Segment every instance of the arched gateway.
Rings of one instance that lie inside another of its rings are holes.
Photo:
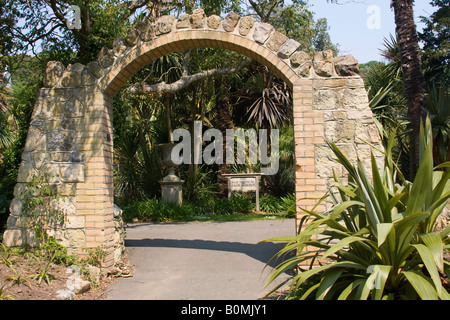
[[[34,110],[15,190],[15,194],[3,241],[7,246],[19,246],[24,243],[34,241],[31,232],[23,228],[20,222],[24,201],[20,196],[32,177],[43,172],[48,172],[60,198],[54,205],[64,210],[67,222],[54,234],[60,242],[74,252],[81,254],[83,248],[95,248],[103,244],[108,254],[104,264],[108,267],[121,257],[123,248],[122,225],[115,219],[113,197],[113,160],[112,111],[113,97],[127,80],[141,68],[155,59],[170,53],[198,47],[208,47],[232,50],[245,55],[269,67],[291,87],[293,95],[294,129],[296,168],[296,197],[300,206],[310,208],[323,195],[332,179],[333,168],[338,174],[343,171],[331,158],[324,147],[326,139],[333,141],[353,160],[357,158],[370,160],[370,147],[358,138],[379,145],[380,141],[373,119],[363,81],[359,75],[357,62],[352,56],[334,57],[331,51],[316,52],[312,58],[304,52],[298,50],[300,44],[275,30],[271,25],[231,13],[224,18],[214,15],[206,17],[202,9],[196,9],[192,15],[184,15],[177,19],[173,16],[162,16],[154,22],[146,21],[139,23],[135,29],[130,29],[125,39],[117,38],[111,48],[102,48],[97,60],[86,65],[75,64],[65,67],[59,62],[49,62],[44,79],[44,88],[40,89]]]

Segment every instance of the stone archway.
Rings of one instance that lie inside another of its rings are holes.
[[[48,172],[56,189],[62,200],[55,204],[63,209],[67,218],[64,226],[55,237],[73,252],[82,254],[82,248],[94,248],[103,245],[108,254],[104,264],[108,268],[121,256],[123,245],[120,239],[121,224],[117,225],[114,218],[113,187],[113,162],[112,111],[113,97],[127,80],[141,68],[155,59],[169,53],[196,47],[209,47],[232,50],[245,55],[269,67],[291,87],[293,95],[294,129],[296,168],[296,196],[299,207],[310,208],[323,196],[332,178],[333,169],[339,174],[343,171],[322,149],[327,138],[339,145],[350,158],[370,159],[370,148],[355,136],[380,146],[380,140],[375,126],[362,79],[357,73],[357,62],[352,56],[334,57],[331,51],[316,52],[312,58],[304,52],[298,50],[300,44],[277,31],[271,25],[231,13],[224,18],[214,15],[206,17],[202,9],[196,9],[192,15],[184,15],[177,19],[172,16],[162,16],[154,22],[146,21],[139,23],[135,29],[130,29],[126,37],[116,39],[112,48],[102,48],[97,60],[86,65],[76,64],[65,67],[59,62],[49,62],[44,78],[44,86],[38,94],[23,155],[6,230],[4,234],[4,243],[9,246],[18,246],[33,240],[31,233],[20,225],[23,201],[19,196],[33,176],[42,172]]]

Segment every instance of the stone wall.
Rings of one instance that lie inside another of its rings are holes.
[[[78,63],[64,67],[60,62],[49,62],[44,78],[44,87],[39,92],[22,160],[7,230],[4,235],[4,242],[9,246],[18,246],[31,240],[30,233],[19,224],[23,202],[19,195],[33,176],[47,171],[52,177],[52,182],[62,199],[58,204],[67,215],[66,224],[55,233],[56,238],[74,252],[83,254],[83,249],[103,246],[108,253],[104,266],[109,267],[123,252],[123,227],[118,208],[114,209],[112,161],[113,157],[112,108],[113,97],[128,79],[141,68],[155,59],[169,53],[197,47],[211,47],[236,51],[269,67],[291,87],[293,95],[294,129],[296,168],[296,192],[298,203],[302,208],[311,208],[327,189],[332,178],[332,168],[342,174],[342,169],[335,164],[322,148],[326,148],[326,138],[335,141],[352,160],[359,156],[367,161],[370,148],[356,138],[379,145],[379,137],[373,122],[362,80],[358,74],[358,63],[352,56],[334,57],[331,51],[317,52],[312,57],[299,49],[300,44],[277,31],[271,25],[232,13],[223,18],[214,15],[207,17],[200,8],[191,15],[182,15],[178,20],[171,16],[162,16],[155,21],[145,20],[128,31],[126,38],[117,38],[111,48],[102,48],[96,61],[83,65]]]
[[[373,116],[369,103],[363,81],[360,77],[337,78],[321,79],[315,78],[313,82],[314,92],[314,103],[315,109],[323,111],[323,127],[325,139],[334,142],[348,159],[355,165],[358,158],[363,163],[365,168],[371,169],[371,151],[376,158],[378,166],[382,168],[384,158],[382,154],[370,146],[372,145],[382,149],[381,141],[377,127],[374,123]],[[316,169],[317,176],[326,179],[327,188],[331,186],[333,171],[344,181],[346,181],[347,173],[343,166],[332,160],[335,156],[331,154],[331,150],[325,145],[318,144],[315,151]],[[371,171],[368,171],[369,176]]]

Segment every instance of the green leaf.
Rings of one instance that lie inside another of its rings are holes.
[[[316,267],[313,268],[306,271],[303,271],[293,278],[294,283],[297,282],[296,285],[297,288],[305,281],[310,277],[316,274],[331,268],[348,268],[353,269],[366,270],[366,268],[362,265],[361,264],[348,261],[341,261],[339,262],[331,263]]]
[[[353,178],[355,178],[358,176],[354,167],[350,162],[345,156],[333,142],[329,141],[327,141],[327,145],[328,144],[330,148],[337,157],[338,162],[342,164]]]
[[[433,163],[432,152],[432,145],[430,142],[426,147],[413,183],[409,195],[405,212],[405,217],[410,215],[414,213],[424,211],[424,204],[426,203],[430,196],[433,183],[432,178],[432,167]]]
[[[364,203],[359,201],[345,201],[336,206],[335,207],[332,211],[329,216],[330,219],[336,219],[336,217],[340,215],[343,211],[352,206],[358,205],[360,206],[364,206]]]
[[[430,279],[418,271],[402,271],[402,272],[418,294],[423,300],[438,300],[438,295]]]
[[[393,223],[379,223],[381,224],[377,224],[376,228],[377,232],[377,239],[378,247],[380,247],[385,241],[388,235],[393,227]]]
[[[335,253],[344,247],[345,247],[356,241],[367,241],[369,240],[361,237],[351,236],[350,236],[348,237],[343,239],[336,244],[334,245],[324,253],[323,258],[325,258]]]
[[[366,280],[364,287],[361,293],[361,298],[367,299],[369,292],[373,290],[374,294],[373,295],[374,300],[380,300],[383,295],[384,289],[389,273],[393,266],[385,265],[371,265],[366,271],[371,272],[370,276]]]
[[[313,292],[320,286],[320,283],[319,283],[312,285],[300,298],[299,300],[304,300]]]
[[[379,203],[381,211],[383,217],[382,222],[391,222],[391,213],[389,209],[388,201],[388,197],[385,190],[385,187],[381,178],[377,164],[373,153],[371,153],[372,170],[373,184],[374,194]]]
[[[394,223],[396,231],[396,234],[398,238],[398,244],[399,252],[403,246],[408,245],[416,229],[416,224],[425,219],[430,215],[428,213],[418,212],[420,213],[415,213],[400,220]]]
[[[353,291],[362,285],[366,282],[365,279],[358,279],[354,281],[342,291],[338,298],[338,300],[346,300]]]
[[[339,268],[333,268],[325,271],[320,283],[320,286],[316,294],[316,299],[319,300],[323,300],[330,290],[336,281],[340,276],[344,270],[345,269]]]
[[[444,271],[443,250],[443,246],[442,242],[441,237],[439,234],[433,233],[427,233],[429,234],[424,234],[420,235],[421,239],[428,248],[432,254],[436,265],[442,272]]]
[[[361,162],[358,162],[358,173],[359,173],[357,177],[358,183],[363,194],[362,199],[365,204],[366,212],[370,222],[370,226],[375,230],[377,224],[383,221],[383,214],[377,199],[373,191],[365,173],[364,168]]]
[[[437,267],[436,266],[433,255],[429,248],[424,245],[420,244],[414,244],[416,245],[411,245],[418,251],[421,258],[425,265],[427,270],[430,275],[432,280],[435,285],[438,296],[441,296],[442,289],[442,285],[438,271]]]

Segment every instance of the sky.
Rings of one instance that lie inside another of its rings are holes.
[[[327,3],[327,0],[309,0],[311,5],[310,10],[314,12],[315,19],[322,18],[326,18],[328,23],[330,36],[333,43],[339,43],[340,55],[351,54],[357,59],[359,63],[365,63],[373,60],[384,61],[380,54],[379,49],[383,47],[382,45],[384,38],[390,38],[390,34],[395,35],[395,31],[394,14],[390,7],[391,0],[338,0],[342,5]],[[415,0],[414,13],[417,28],[420,32],[424,26],[420,21],[420,16],[424,16],[428,17],[436,10],[429,4],[430,0]]]

